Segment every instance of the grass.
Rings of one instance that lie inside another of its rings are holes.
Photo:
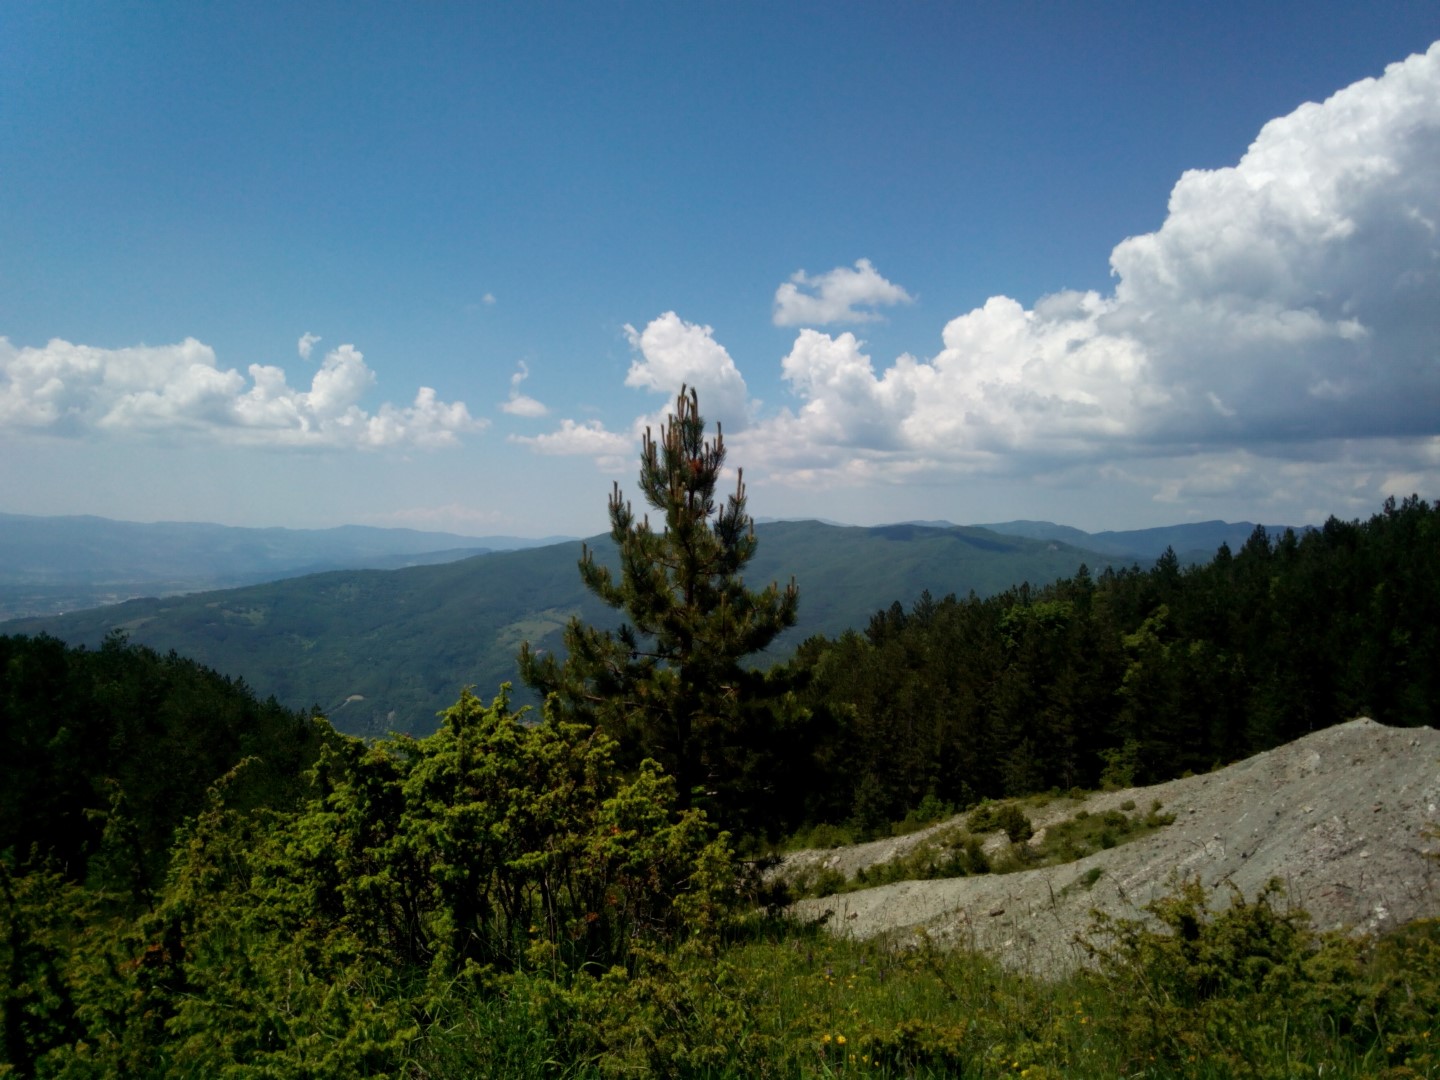
[[[1147,813],[1132,812],[1135,804],[1130,800],[1119,809],[1092,814],[1082,808],[1073,817],[1048,827],[1040,845],[1027,845],[1028,854],[1024,857],[1035,861],[1017,868],[1024,869],[1031,865],[1052,865],[1074,861],[1100,850],[1106,850],[1150,834],[1174,822],[1174,814],[1163,813],[1163,805],[1156,799]]]
[[[631,1029],[621,1020],[622,1049],[591,1046],[591,1053],[557,1059],[558,1043],[521,996],[473,1001],[426,1042],[428,1064],[413,1076],[599,1076],[638,1071],[635,1044],[679,1046],[692,1062],[697,1054],[709,1061],[704,1067],[647,1066],[668,1075],[717,1077],[1062,1078],[1256,1077],[1440,1078],[1440,1063],[1429,1040],[1440,1040],[1432,1010],[1439,1000],[1433,963],[1440,954],[1440,923],[1430,922],[1380,944],[1299,939],[1278,956],[1271,940],[1266,962],[1293,972],[1285,987],[1218,982],[1210,995],[1177,1009],[1153,955],[1142,948],[1112,953],[1113,965],[1050,983],[1025,977],[969,951],[941,951],[916,934],[880,943],[837,939],[814,928],[781,924],[669,970],[674,998],[686,1007],[648,1013]],[[1213,913],[1202,921],[1201,942],[1229,941],[1236,927]],[[1249,905],[1239,917],[1273,928],[1264,905]],[[1231,958],[1235,971],[1249,971],[1257,961],[1250,955]],[[618,1000],[606,1003],[614,1014],[636,1006]],[[1359,971],[1353,987],[1334,971]],[[1338,969],[1317,963],[1316,956],[1342,961]]]

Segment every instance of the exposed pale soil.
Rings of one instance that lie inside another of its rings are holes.
[[[1177,820],[1159,831],[1071,863],[1018,873],[899,883],[797,903],[795,912],[805,918],[826,917],[831,930],[864,938],[893,932],[902,938],[921,930],[940,943],[972,946],[996,954],[1010,967],[1056,975],[1081,963],[1085,954],[1073,939],[1090,925],[1092,908],[1117,917],[1139,917],[1145,904],[1170,892],[1176,876],[1198,879],[1224,904],[1230,883],[1252,900],[1273,877],[1281,880],[1288,901],[1307,910],[1317,928],[1380,932],[1417,918],[1440,916],[1440,841],[1430,834],[1440,825],[1440,731],[1428,728],[1397,729],[1361,718],[1317,733],[1210,774],[1026,808],[1037,831],[1086,809],[1097,814],[1132,799],[1141,812],[1158,799]],[[780,873],[825,866],[847,874],[901,856],[943,828],[964,822],[961,817],[908,836],[832,850],[799,852],[787,857]],[[1095,866],[1103,872],[1088,889],[1081,880]],[[1007,842],[999,835],[986,842],[989,849]]]

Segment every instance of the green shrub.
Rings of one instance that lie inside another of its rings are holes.
[[[967,817],[966,826],[971,833],[982,834],[995,831],[1000,828],[997,817],[998,809],[997,804],[986,801],[970,811]]]
[[[226,806],[226,783],[212,790],[209,807],[184,829],[160,903],[124,938],[115,959],[94,943],[72,953],[60,948],[35,970],[49,973],[30,1041],[36,1061],[47,1046],[65,1062],[80,1054],[101,1074],[300,1077],[398,1076],[410,1048],[457,993],[493,994],[499,973],[538,972],[566,987],[574,974],[638,964],[636,949],[709,949],[728,925],[739,895],[733,854],[696,811],[676,811],[673,783],[648,761],[627,780],[612,765],[612,742],[593,730],[547,717],[540,725],[522,725],[502,694],[488,709],[466,692],[433,737],[366,744],[347,739],[326,750],[316,770],[316,794],[296,812],[241,813]]]
[[[966,837],[963,847],[964,864],[967,873],[971,875],[979,875],[991,872],[991,862],[983,847],[983,843],[979,837],[971,835]]]
[[[1305,1040],[1323,1040],[1355,1023],[1362,997],[1358,945],[1350,939],[1315,934],[1304,910],[1279,907],[1280,885],[1275,880],[1251,903],[1232,887],[1230,905],[1219,911],[1212,907],[1199,881],[1190,880],[1144,909],[1155,920],[1116,920],[1098,913],[1087,944],[1110,991],[1116,1033],[1138,1059],[1149,1057],[1179,1070],[1198,1059],[1234,1077],[1290,1077],[1289,1057],[1306,1053]]]
[[[1022,843],[1034,836],[1034,828],[1030,820],[1019,807],[1013,804],[1005,804],[996,815],[996,822],[999,828],[1003,830],[1012,844]]]

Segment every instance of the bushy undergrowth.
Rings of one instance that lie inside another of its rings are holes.
[[[606,744],[564,724],[522,729],[499,700],[488,710],[466,697],[434,740],[352,750],[322,763],[319,794],[295,813],[228,811],[222,785],[188,829],[154,910],[126,913],[121,902],[40,868],[0,865],[0,965],[8,974],[3,1004],[3,1075],[47,1077],[421,1078],[524,1077],[1257,1077],[1440,1077],[1440,922],[1418,923],[1379,942],[1316,934],[1276,891],[1222,905],[1190,881],[1132,921],[1097,920],[1088,937],[1094,968],[1056,983],[1021,977],[970,951],[942,951],[922,935],[862,944],[757,911],[722,843],[709,841],[698,817],[676,812],[662,777],[623,782],[604,766]],[[464,903],[452,890],[463,868],[473,873]]]
[[[834,938],[818,929],[773,923],[712,952],[656,957],[632,974],[616,970],[562,987],[537,976],[511,978],[501,993],[454,1001],[453,1010],[416,1044],[419,1075],[445,1077],[501,1075],[763,1077],[1159,1078],[1440,1077],[1434,1045],[1440,983],[1440,923],[1422,923],[1378,942],[1315,934],[1273,893],[1216,912],[1196,884],[1181,884],[1172,896],[1154,905],[1151,920],[1095,926],[1096,969],[1056,982],[1030,980],[973,953],[940,951],[922,936],[869,944]]]
[[[298,806],[235,807],[252,762],[242,761],[211,789],[205,808],[182,827],[165,881],[153,892],[127,889],[126,844],[111,845],[114,889],[78,882],[43,857],[0,853],[0,1077],[316,1080],[512,1077],[1254,1077],[1440,1077],[1440,922],[1418,923],[1379,942],[1316,934],[1276,891],[1221,904],[1188,881],[1133,921],[1098,919],[1087,939],[1094,968],[1057,983],[1022,977],[973,952],[940,950],[922,935],[862,944],[786,920],[699,811],[679,808],[672,781],[650,763],[622,774],[603,733],[550,716],[524,725],[500,695],[488,708],[466,693],[430,739],[327,743]],[[1146,813],[1080,816],[1008,851],[1061,854],[1163,824],[1159,806]],[[978,873],[979,837],[958,827],[912,858],[950,859]],[[1030,821],[1001,805],[972,820],[1023,833]]]

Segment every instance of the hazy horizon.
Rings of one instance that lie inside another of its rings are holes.
[[[512,539],[561,543],[594,538],[608,533],[608,527],[583,534],[548,534],[468,533],[439,529],[415,529],[410,526],[378,526],[348,521],[334,526],[298,527],[279,525],[229,525],[219,522],[194,520],[117,518],[91,514],[27,515],[0,509],[0,519],[7,517],[33,518],[37,520],[82,519],[100,520],[113,524],[147,526],[189,526],[312,532],[320,532],[354,528],[369,528],[417,532],[432,535],[443,535],[463,540]],[[878,528],[900,525],[935,527],[985,528],[1001,525],[1048,525],[1071,529],[1093,535],[1153,530],[1217,523],[1228,525],[1262,525],[1268,528],[1316,528],[1324,522],[1289,522],[1213,519],[1187,522],[1169,521],[1135,529],[1103,528],[1087,530],[1063,521],[1033,518],[1014,518],[1003,521],[959,521],[913,518],[863,523],[810,516],[763,516],[755,516],[756,525],[812,522],[840,528]]]

